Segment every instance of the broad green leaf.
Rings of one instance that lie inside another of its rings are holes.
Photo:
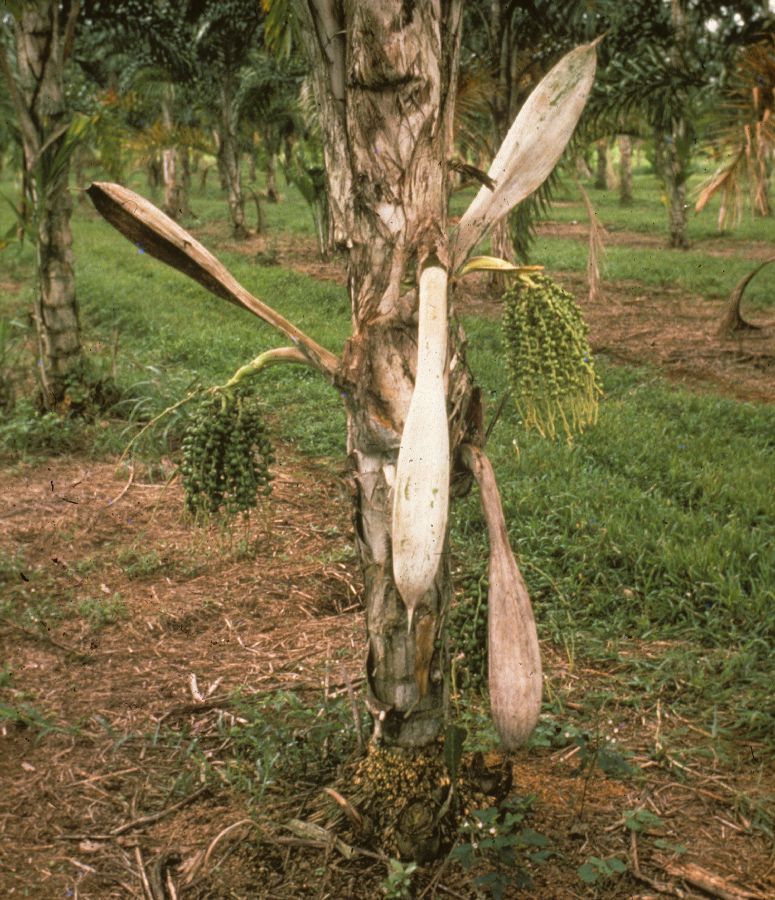
[[[445,731],[444,746],[444,758],[446,767],[452,783],[456,782],[460,762],[462,755],[464,742],[467,735],[467,730],[459,726],[452,724],[447,727]]]
[[[530,828],[526,828],[521,831],[519,836],[522,843],[526,845],[540,847],[546,847],[548,844],[548,839],[545,835]]]
[[[630,831],[639,832],[649,829],[661,828],[664,824],[663,820],[658,816],[645,809],[625,811],[624,816],[625,825]]]
[[[589,884],[593,884],[599,880],[599,872],[588,861],[579,867],[577,871],[579,876],[584,883]]]
[[[518,203],[538,188],[554,168],[570,138],[580,117],[593,82],[596,65],[596,41],[573,50],[560,60],[540,82],[522,107],[504,140],[488,172],[495,185],[494,189],[482,186],[460,222],[453,240],[453,270],[459,266],[493,223],[505,216]]]
[[[658,838],[654,840],[654,846],[659,849],[666,850],[679,855],[687,852],[687,846],[662,838]]]

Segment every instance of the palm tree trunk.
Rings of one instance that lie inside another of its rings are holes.
[[[459,0],[442,5],[420,4],[408,11],[398,0],[379,5],[355,4],[345,8],[328,0],[297,4],[320,115],[336,244],[348,247],[348,275],[354,332],[345,349],[342,384],[348,418],[348,447],[352,476],[356,543],[364,576],[368,639],[367,681],[376,737],[408,748],[431,744],[444,724],[448,667],[442,634],[443,613],[453,597],[447,544],[433,585],[416,609],[411,631],[407,630],[407,613],[393,581],[391,546],[392,489],[400,440],[413,386],[417,352],[416,291],[400,287],[411,266],[419,272],[428,260],[446,261],[446,148],[453,107],[461,7]],[[447,389],[452,454],[462,442],[473,394],[458,330],[449,326],[448,380]],[[350,76],[345,79],[345,47]]]
[[[493,132],[493,144],[496,148],[500,146],[515,116],[517,103],[516,84],[513,68],[516,64],[516,55],[513,51],[513,37],[511,17],[508,8],[508,4],[502,0],[492,0],[490,7],[489,36],[491,57],[495,62],[495,72],[497,83],[497,89],[492,100]],[[509,218],[508,216],[493,225],[491,232],[491,251],[493,255],[512,262],[516,259]],[[489,280],[490,288],[501,295],[508,285],[508,280],[502,273],[493,272]]]
[[[162,151],[162,179],[164,191],[164,198],[163,209],[166,214],[176,221],[190,214],[187,192],[184,180],[183,164],[181,156],[181,150],[176,141],[174,133],[174,116],[173,112],[174,96],[174,87],[166,84],[162,99],[162,119],[167,135],[166,139],[167,144]]]
[[[669,232],[668,247],[678,249],[687,249],[689,245],[687,231],[686,176],[685,144],[686,122],[681,118],[673,120],[672,133],[665,152],[664,177],[668,201],[669,221]]]
[[[679,249],[687,249],[689,245],[686,232],[687,226],[686,186],[689,150],[688,143],[688,123],[682,112],[674,110],[670,120],[671,126],[670,138],[667,144],[664,175],[668,198],[669,220],[669,247]],[[674,44],[671,53],[671,65],[678,70],[681,64],[682,50],[687,40],[685,0],[671,0],[671,20],[674,31]]]
[[[266,194],[268,202],[273,203],[279,202],[279,192],[277,183],[276,164],[276,153],[267,151],[264,165],[266,186]]]
[[[71,3],[66,22],[61,22],[58,2],[39,2],[24,5],[14,23],[18,72],[18,87],[4,52],[0,49],[0,63],[18,119],[23,145],[23,179],[31,204],[37,244],[37,282],[34,309],[39,349],[38,373],[41,385],[41,398],[45,407],[54,408],[65,399],[68,382],[78,377],[83,362],[73,262],[71,225],[72,203],[68,186],[71,155],[74,146],[67,136],[68,115],[64,95],[64,64],[72,44],[79,3]]]
[[[607,141],[601,138],[596,145],[596,178],[594,188],[604,190],[608,188],[608,154]]]
[[[249,234],[245,226],[244,201],[242,190],[236,116],[234,106],[232,74],[227,71],[222,75],[221,86],[220,149],[223,163],[223,172],[225,176],[229,210],[231,220],[232,236],[237,239],[244,239]]]
[[[632,185],[632,142],[629,135],[619,135],[620,164],[620,172],[619,195],[621,205],[629,205],[633,202]]]

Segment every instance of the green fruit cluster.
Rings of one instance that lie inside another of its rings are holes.
[[[197,404],[183,438],[181,471],[187,509],[193,513],[214,513],[222,508],[230,515],[248,511],[257,505],[259,493],[270,494],[272,476],[268,468],[275,460],[258,402],[255,397],[248,396],[242,388],[231,391],[219,391],[208,395]]]
[[[596,421],[598,402],[601,391],[595,372],[588,337],[588,328],[572,295],[545,276],[538,275],[519,281],[504,294],[502,328],[510,386],[525,427],[553,439],[561,429],[568,439]]]

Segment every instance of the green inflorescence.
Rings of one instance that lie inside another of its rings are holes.
[[[596,421],[599,397],[602,393],[595,371],[588,339],[588,328],[572,295],[545,276],[535,275],[527,279],[521,279],[505,293],[502,328],[510,387],[524,426],[552,439],[563,432],[568,440]]]
[[[275,460],[258,401],[241,387],[229,390],[220,389],[210,393],[198,402],[185,433],[182,446],[183,456],[181,471],[188,510],[193,513],[215,513],[222,508],[230,515],[248,511],[257,505],[259,493],[270,494],[272,476],[268,468]]]

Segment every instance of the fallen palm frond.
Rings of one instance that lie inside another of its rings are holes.
[[[716,171],[712,177],[701,187],[695,206],[695,212],[700,213],[715,195],[720,195],[720,204],[718,216],[718,230],[723,231],[729,218],[730,224],[734,227],[739,223],[742,213],[743,200],[740,185],[741,168],[744,161],[744,150],[741,146],[729,161]],[[732,213],[730,219],[730,209]]]
[[[728,336],[735,332],[748,329],[753,329],[757,327],[743,319],[740,310],[744,293],[751,280],[766,266],[775,261],[775,256],[772,256],[762,262],[740,280],[730,295],[718,331],[719,336]]]

